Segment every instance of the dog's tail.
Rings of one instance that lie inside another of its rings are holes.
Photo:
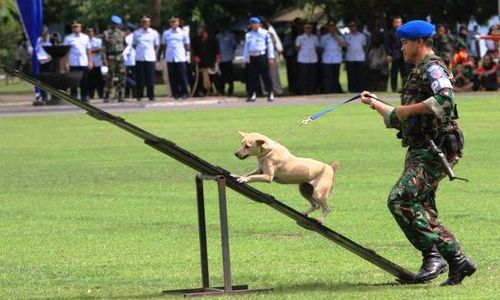
[[[339,168],[339,163],[338,161],[334,161],[331,165],[331,166],[335,173],[336,171],[337,173],[338,166]]]
[[[333,176],[332,189],[332,191],[335,185],[335,181],[337,172],[339,166],[339,162],[338,161],[334,161],[331,165],[331,166],[333,170]]]

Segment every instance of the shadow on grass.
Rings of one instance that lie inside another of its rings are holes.
[[[362,282],[307,282],[295,284],[288,286],[280,286],[275,288],[274,291],[281,292],[309,292],[330,291],[332,292],[337,291],[355,291],[385,289],[389,287],[416,288],[424,288],[427,286],[424,284],[402,284],[395,281],[391,282],[370,283]]]
[[[367,283],[365,282],[306,282],[284,286],[283,285],[275,287],[270,286],[253,288],[268,288],[273,289],[262,294],[267,297],[279,294],[288,294],[308,292],[328,292],[357,291],[355,292],[386,289],[392,287],[398,287],[416,289],[425,288],[429,286],[425,284],[401,284],[395,281],[393,282]],[[182,297],[183,293],[175,294],[164,294],[161,292],[157,293],[153,293],[137,295],[130,294],[126,295],[106,296],[90,295],[59,298],[61,299],[157,299],[164,298],[166,299]],[[57,299],[57,298],[30,298],[40,300]]]

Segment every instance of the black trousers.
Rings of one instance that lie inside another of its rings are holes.
[[[96,90],[99,98],[103,98],[104,81],[103,78],[100,67],[94,67],[93,69],[89,71],[89,94],[90,98],[91,98],[95,97],[94,96]]]
[[[175,98],[179,98],[180,96],[188,95],[187,62],[167,62],[167,67],[172,96]]]
[[[296,61],[297,57],[295,56],[285,56],[288,84],[288,90],[289,92],[294,94],[298,94],[297,81],[298,66]]]
[[[155,72],[155,62],[145,61],[136,61],[137,81],[137,89],[136,91],[138,100],[142,98],[144,94],[144,88],[146,85],[147,91],[147,95],[150,100],[154,99],[155,95],[154,94]]]
[[[349,92],[356,93],[362,92],[364,89],[365,84],[364,75],[364,67],[365,63],[362,61],[348,61],[346,63],[348,82],[348,88]]]
[[[87,66],[70,66],[70,71],[82,71],[83,73],[81,79],[79,83],[80,91],[80,101],[84,102],[87,101],[88,89],[89,84],[88,81],[88,73],[89,71]],[[76,98],[78,97],[77,88],[76,86],[70,89],[70,95]]]
[[[317,83],[318,67],[317,69],[318,63],[302,63],[298,62],[298,78],[297,82],[298,88],[300,94],[311,94],[316,92]]]
[[[47,62],[49,63],[41,64],[41,63],[39,64],[40,68],[40,72],[46,73],[51,72],[51,62]],[[47,101],[48,100],[48,96],[47,92],[42,89],[39,89],[40,93],[40,95],[43,101]]]
[[[266,91],[271,94],[272,90],[272,82],[270,76],[270,72],[267,55],[262,55],[258,56],[250,56],[250,62],[248,65],[249,77],[248,86],[249,84],[248,90],[247,88],[250,97],[254,93],[258,94],[258,89],[259,75],[261,76],[265,86]]]
[[[227,91],[227,95],[231,95],[233,94],[234,84],[234,78],[233,65],[231,61],[227,61],[229,62],[223,62],[219,63],[219,65],[221,73],[221,92],[226,95],[225,89],[225,85],[228,84],[229,86]]]
[[[327,93],[343,93],[343,91],[339,81],[340,67],[340,63],[338,64],[331,64],[323,63],[322,66],[322,72],[323,84],[324,92]]]
[[[134,97],[136,97],[136,89],[137,85],[136,78],[136,66],[126,66],[126,70],[125,89],[125,98],[128,98],[129,96]]]
[[[407,64],[404,60],[404,58],[400,58],[392,61],[391,70],[391,86],[392,92],[397,92],[398,73],[400,73],[402,80],[403,84],[403,86],[406,81],[406,79],[409,73],[409,68]]]

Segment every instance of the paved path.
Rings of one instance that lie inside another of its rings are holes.
[[[159,98],[155,101],[142,101],[128,100],[124,102],[116,102],[104,103],[100,100],[91,100],[91,104],[104,110],[111,112],[145,111],[162,110],[180,110],[203,109],[237,108],[242,107],[254,107],[292,105],[319,104],[332,105],[347,99],[352,96],[349,94],[334,95],[327,95],[297,96],[281,97],[277,97],[274,102],[267,102],[265,98],[258,98],[256,102],[250,103],[246,102],[245,98],[229,97],[220,97],[192,98],[185,100],[174,100],[171,98]],[[30,100],[31,95],[2,95],[1,98],[8,98],[8,102],[0,105],[0,116],[48,114],[75,113],[83,112],[83,110],[71,104],[64,102],[58,105],[38,106],[33,106]],[[396,100],[392,96],[390,100]]]
[[[266,98],[258,98],[256,102],[250,103],[246,103],[245,98],[229,97],[220,97],[192,98],[185,100],[174,100],[173,98],[161,97],[154,101],[143,101],[139,102],[129,99],[124,102],[116,102],[104,103],[100,100],[91,100],[91,104],[104,110],[111,112],[161,111],[162,110],[182,110],[215,109],[274,106],[320,104],[326,106],[344,101],[352,96],[352,94],[343,94],[316,95],[300,96],[293,96],[277,97],[273,103],[266,102]],[[71,104],[64,102],[58,105],[42,106],[32,106],[32,95],[0,95],[0,117],[20,115],[55,114],[83,113],[83,110]],[[476,92],[474,93],[465,93],[457,94],[458,99],[473,99],[479,95],[498,95],[498,93],[492,92]],[[388,101],[398,101],[399,97],[397,93],[380,93],[378,96]]]

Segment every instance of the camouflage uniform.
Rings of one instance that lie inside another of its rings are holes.
[[[428,139],[433,139],[438,145],[441,137],[452,130],[458,128],[455,122],[457,116],[452,85],[450,81],[452,76],[442,59],[431,53],[423,58],[415,67],[410,74],[402,92],[401,99],[402,106],[422,102],[433,111],[433,114],[425,115],[414,115],[401,122],[397,118],[394,109],[385,121],[387,127],[399,129],[398,137],[402,139],[402,147],[408,147],[403,174],[390,192],[388,199],[388,207],[399,225],[411,243],[421,251],[429,249],[436,245],[440,253],[444,256],[450,255],[460,250],[459,242],[450,231],[439,222],[435,201],[435,194],[440,180],[444,178],[446,174],[438,157],[428,148]],[[450,164],[454,166],[463,153],[459,151],[455,153],[447,153]]]
[[[125,48],[125,33],[118,28],[110,28],[104,32],[104,40],[108,64],[108,73],[106,77],[105,92],[105,100],[108,99],[112,91],[114,85],[115,87],[115,97],[120,101],[122,100],[125,82],[125,70],[124,61],[122,53]]]

